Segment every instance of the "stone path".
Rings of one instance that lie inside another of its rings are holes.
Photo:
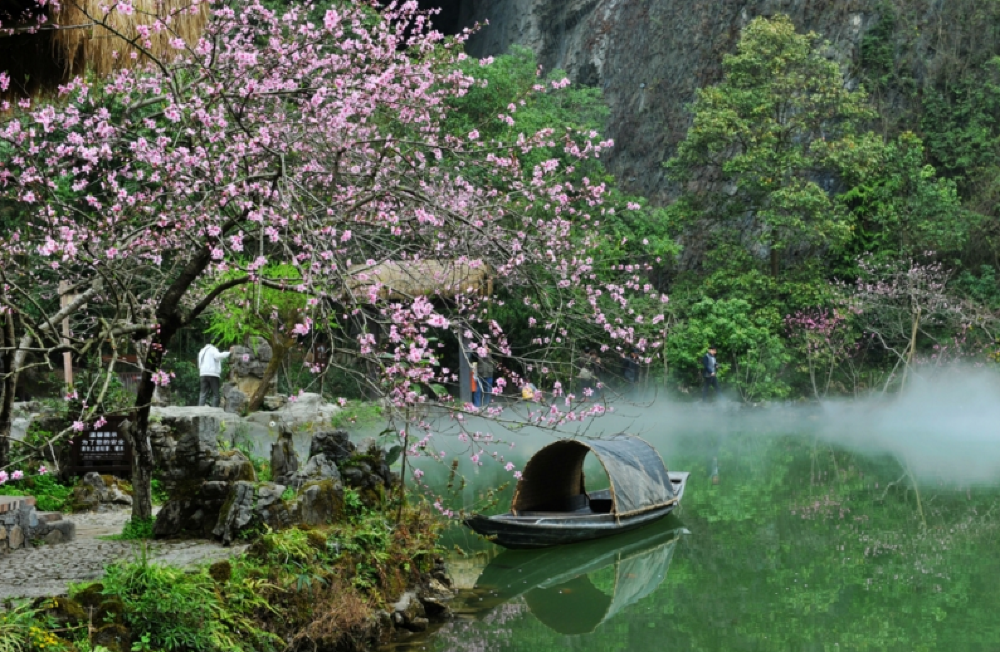
[[[247,546],[224,547],[212,541],[187,540],[171,541],[109,541],[97,537],[120,533],[130,514],[127,510],[98,514],[76,514],[63,517],[76,523],[76,539],[70,543],[22,549],[0,556],[0,600],[11,598],[29,598],[65,594],[69,584],[95,580],[102,576],[104,566],[118,560],[137,558],[141,553],[141,544],[146,543],[148,558],[153,561],[181,566],[208,563],[242,553]]]

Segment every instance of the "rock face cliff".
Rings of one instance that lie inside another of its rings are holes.
[[[447,9],[453,21],[466,26],[487,20],[490,24],[471,39],[469,53],[479,57],[504,53],[512,43],[533,48],[545,69],[563,68],[575,82],[602,88],[612,112],[607,131],[617,143],[610,166],[626,188],[662,202],[673,194],[661,164],[670,156],[690,125],[689,107],[698,88],[718,81],[723,54],[734,51],[743,27],[755,17],[785,13],[802,31],[817,31],[830,42],[829,56],[841,62],[851,84],[856,83],[863,39],[889,13],[895,25],[889,46],[892,66],[906,66],[911,77],[920,81],[934,74],[945,74],[947,59],[964,62],[997,51],[998,32],[994,16],[984,15],[982,0],[454,0]],[[902,115],[911,99],[884,97]]]

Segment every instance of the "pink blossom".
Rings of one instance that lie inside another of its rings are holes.
[[[158,370],[152,374],[152,381],[154,385],[164,387],[169,385],[172,377],[174,377],[173,372],[169,373],[162,370]]]
[[[434,314],[427,320],[427,324],[433,327],[440,328],[448,328],[450,324],[449,320],[438,314]]]
[[[20,480],[24,477],[23,471],[19,470],[14,470],[10,477],[10,479],[15,481]]]
[[[46,466],[43,465],[39,467],[38,472],[39,475],[46,475],[48,472],[48,468],[47,470]]]
[[[84,77],[71,80],[59,102],[20,101],[25,111],[0,111],[0,138],[5,144],[0,188],[26,215],[25,224],[0,233],[0,265],[7,281],[32,290],[31,296],[57,297],[59,280],[90,292],[98,278],[131,309],[105,310],[105,297],[96,296],[73,318],[75,339],[97,351],[111,330],[140,334],[148,363],[143,388],[170,382],[159,366],[175,332],[150,322],[189,324],[209,310],[248,309],[275,323],[290,324],[286,336],[328,335],[337,356],[356,357],[410,433],[429,430],[421,415],[428,385],[454,384],[456,373],[443,367],[441,329],[453,329],[495,354],[498,370],[516,387],[526,384],[517,372],[544,369],[559,373],[575,334],[562,327],[567,320],[598,325],[601,348],[656,350],[665,338],[646,261],[626,260],[606,251],[601,220],[615,214],[609,184],[578,173],[614,144],[594,131],[563,134],[546,127],[497,140],[475,129],[455,137],[445,132],[456,98],[483,84],[457,66],[467,32],[445,44],[414,1],[371,4],[337,3],[320,20],[295,2],[275,13],[254,2],[214,6],[198,43],[182,42],[166,24],[138,22],[136,47],[154,39],[171,47],[150,65],[131,66],[132,47],[119,43],[114,60],[127,67],[96,82]],[[510,343],[506,324],[493,320],[505,301],[517,300],[537,337],[528,361]],[[552,413],[528,403],[529,422],[555,427],[601,414],[599,409]],[[496,115],[501,125],[515,125],[513,114],[539,94],[568,87],[569,79],[537,84]],[[285,289],[297,292],[308,310],[289,317],[271,296]],[[466,444],[478,465],[499,442],[482,431]],[[426,296],[397,282],[407,274],[440,289],[440,296]],[[513,419],[511,409],[498,403],[478,412],[477,421]],[[543,301],[525,282],[536,270],[547,276]],[[38,275],[37,267],[20,264],[27,256],[40,256],[56,274]],[[10,307],[31,315],[36,307],[8,292]],[[470,407],[457,405],[452,418],[461,427]],[[488,296],[493,285],[505,288],[503,296]],[[132,0],[110,7],[132,12]]]

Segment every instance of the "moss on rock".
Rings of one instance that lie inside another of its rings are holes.
[[[111,623],[100,626],[93,633],[91,641],[94,646],[103,646],[110,652],[130,652],[132,643],[130,630],[123,625],[116,623]]]
[[[87,614],[84,608],[78,601],[63,597],[53,597],[51,598],[40,598],[34,601],[32,606],[40,611],[55,624],[61,628],[73,626],[87,621]]]
[[[222,560],[212,564],[209,568],[209,574],[216,582],[221,584],[229,581],[232,575],[232,564],[227,560]]]

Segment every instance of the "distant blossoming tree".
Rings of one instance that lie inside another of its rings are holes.
[[[649,351],[657,348],[659,296],[643,279],[644,269],[627,261],[594,261],[605,186],[599,182],[572,182],[566,164],[552,162],[524,171],[519,158],[537,146],[564,143],[566,154],[583,161],[611,145],[587,134],[523,133],[514,143],[448,136],[439,127],[448,110],[447,97],[465,93],[476,80],[458,70],[461,38],[445,44],[413,2],[337,4],[314,23],[305,7],[276,13],[257,1],[231,2],[211,2],[211,20],[195,46],[173,37],[176,56],[155,58],[96,82],[80,78],[67,85],[56,102],[5,107],[0,129],[0,194],[24,207],[25,222],[0,238],[0,302],[19,332],[3,340],[12,362],[3,371],[9,378],[25,366],[26,353],[68,351],[115,363],[124,337],[140,342],[142,370],[129,434],[133,447],[134,518],[149,518],[153,455],[147,435],[150,406],[166,351],[177,334],[232,288],[255,285],[290,289],[281,280],[264,277],[264,266],[288,265],[296,269],[294,288],[312,298],[293,334],[306,337],[319,324],[329,325],[334,351],[361,357],[379,375],[376,385],[415,429],[429,430],[416,409],[430,399],[421,387],[454,379],[442,365],[437,334],[447,328],[472,341],[475,349],[512,356],[501,324],[487,318],[484,287],[453,287],[449,301],[388,291],[369,273],[383,263],[431,261],[464,270],[481,268],[531,311],[548,341],[566,341],[574,323],[596,325],[608,342]],[[583,409],[568,396],[565,402],[530,415],[534,423],[556,425],[598,414],[604,409],[589,402]],[[170,19],[161,19],[134,35],[118,33],[138,50],[171,30]],[[490,436],[472,432],[467,439],[471,455],[485,459]],[[110,2],[93,22],[113,30],[110,16],[130,6]],[[429,431],[413,447],[407,427],[399,429],[405,449],[418,454],[428,448]],[[59,281],[69,283],[77,299],[59,309]],[[63,342],[55,324],[72,314],[74,332]],[[102,388],[97,386],[80,420],[91,419]],[[548,372],[545,358],[531,361]]]
[[[887,390],[898,369],[902,366],[901,387],[905,387],[918,345],[918,339],[921,334],[932,337],[927,329],[950,322],[960,324],[967,320],[966,309],[961,300],[949,293],[947,283],[950,273],[939,261],[924,262],[911,258],[899,264],[881,264],[858,260],[862,275],[856,282],[853,297],[862,315],[862,322],[867,333],[895,357],[896,361],[883,389]],[[926,252],[925,257],[931,257],[934,253]]]

